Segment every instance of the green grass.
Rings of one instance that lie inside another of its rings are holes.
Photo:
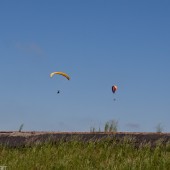
[[[124,141],[118,142],[108,139],[95,142],[83,142],[79,140],[75,140],[67,142],[61,142],[54,144],[50,144],[48,143],[29,147],[17,148],[12,148],[0,146],[0,165],[6,165],[8,170],[108,170],[139,170],[170,170],[170,145],[163,146],[161,143],[158,143],[156,147],[151,148],[149,144],[142,145],[136,148],[133,141],[125,139]]]

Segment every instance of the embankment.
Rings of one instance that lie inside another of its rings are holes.
[[[136,133],[128,132],[118,132],[114,133],[96,132],[38,132],[34,131],[28,132],[6,131],[1,131],[0,134],[0,145],[10,146],[14,147],[27,146],[37,144],[41,144],[46,142],[50,142],[54,143],[60,141],[67,141],[75,139],[86,141],[98,141],[104,139],[108,139],[106,138],[113,139],[119,141],[122,139],[127,138],[133,139],[137,145],[139,145],[143,143],[150,143],[154,146],[156,142],[161,140],[161,142],[165,144],[165,143],[170,142],[170,133],[140,133],[134,132]]]

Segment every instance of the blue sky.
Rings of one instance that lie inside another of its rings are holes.
[[[91,127],[99,128],[103,129],[105,122],[113,119],[118,121],[118,131],[156,131],[156,127],[160,122],[163,127],[165,132],[170,132],[170,121],[170,61],[170,3],[168,0],[162,1],[152,0],[146,1],[124,0],[120,1],[88,0],[84,1],[76,0],[62,0],[57,1],[53,0],[48,1],[42,0],[32,1],[10,0],[0,2],[0,115],[0,130],[18,130],[20,125],[24,124],[24,130],[51,131],[89,131]],[[48,75],[54,71],[62,71],[67,73],[71,77],[70,81],[61,76],[56,76],[51,79]],[[115,84],[119,87],[115,95],[111,91],[111,86]],[[61,93],[57,95],[57,89],[61,89]],[[116,101],[112,100],[116,97]]]

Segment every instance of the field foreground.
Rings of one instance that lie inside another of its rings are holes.
[[[149,143],[154,146],[157,141],[161,140],[161,143],[165,144],[170,141],[170,133],[152,133],[124,132],[106,132],[108,133],[102,132],[43,132],[29,131],[25,132],[11,131],[1,131],[0,134],[0,145],[10,146],[14,147],[21,146],[28,146],[34,144],[42,144],[48,142],[54,143],[62,140],[63,141],[69,141],[73,139],[75,139],[83,141],[98,141],[102,139],[107,139],[107,138],[116,140],[118,141],[124,138],[130,138],[134,140],[136,145],[140,145],[142,143]]]
[[[170,134],[160,133],[125,133],[121,132],[117,133],[90,133],[80,132],[82,133],[74,132],[59,132],[61,133],[53,132],[0,132],[0,167],[3,166],[7,167],[7,170],[56,170],[170,170]]]

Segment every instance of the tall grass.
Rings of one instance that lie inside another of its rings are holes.
[[[111,121],[108,121],[105,123],[104,132],[117,132],[118,128],[118,121],[114,120],[109,120]]]
[[[99,127],[98,131],[95,127],[91,127],[90,129],[90,132],[117,132],[118,130],[118,121],[117,121],[113,119],[113,120],[108,121],[105,123],[103,131],[101,131],[103,130]]]
[[[159,123],[156,127],[156,132],[158,133],[162,133],[163,131],[163,127],[161,123]]]
[[[80,140],[74,140],[65,142],[63,141],[53,144],[48,143],[40,145],[36,145],[31,147],[16,148],[12,148],[1,146],[0,149],[0,165],[6,165],[8,170],[72,170],[134,170],[170,170],[170,145],[168,144],[164,146],[162,143],[158,143],[153,149],[149,144],[145,144],[138,147],[134,146],[133,140],[125,140],[117,142],[116,140],[111,140],[111,139],[96,141],[84,142]]]

